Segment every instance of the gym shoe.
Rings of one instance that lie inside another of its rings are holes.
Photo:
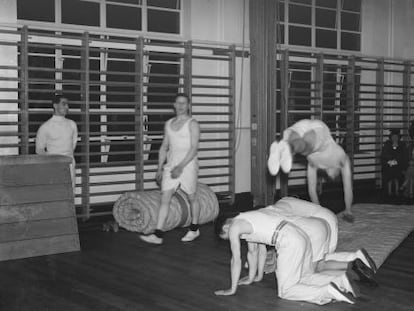
[[[356,298],[360,297],[361,295],[361,293],[358,286],[353,279],[353,277],[349,274],[348,269],[343,277],[343,284],[344,290],[350,293]]]
[[[151,235],[140,235],[141,240],[142,240],[148,243],[155,244],[159,245],[163,243],[163,239],[158,237],[154,234],[149,234]]]
[[[362,248],[357,251],[357,258],[361,259],[363,263],[372,269],[375,274],[377,271],[377,267],[374,261],[370,255],[368,253],[365,248]]]
[[[373,287],[377,287],[379,285],[378,284],[374,277],[374,273],[373,270],[363,263],[361,259],[358,258],[351,262],[352,268],[352,270],[356,273],[358,277],[360,282],[366,283],[371,286]]]
[[[200,236],[200,231],[198,230],[195,231],[189,230],[186,234],[181,240],[183,242],[189,242],[194,240],[198,237]]]
[[[341,301],[346,302],[352,304],[356,303],[355,302],[354,298],[351,295],[340,290],[338,286],[334,283],[332,281],[328,287],[328,293],[331,294],[331,298],[336,301]]]
[[[280,152],[279,143],[276,141],[275,141],[271,144],[270,149],[269,156],[267,164],[268,165],[268,169],[271,175],[277,175],[278,172],[280,168]]]

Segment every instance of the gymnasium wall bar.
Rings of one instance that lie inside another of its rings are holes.
[[[383,58],[326,51],[306,51],[291,48],[274,51],[280,61],[276,69],[282,80],[279,85],[273,85],[278,94],[276,104],[276,112],[272,122],[278,125],[274,137],[281,137],[283,130],[298,120],[306,118],[322,119],[330,128],[335,140],[342,145],[349,155],[353,165],[353,179],[355,184],[361,183],[381,185],[381,173],[380,156],[383,143],[387,139],[390,128],[400,128],[404,141],[410,141],[407,132],[414,110],[412,97],[414,88],[412,81],[413,63],[407,60]],[[280,195],[306,195],[306,160],[298,157],[289,176],[281,176],[280,183],[276,188],[280,191]],[[267,148],[261,151],[267,153]],[[338,189],[342,186],[338,182]]]
[[[157,189],[154,178],[157,167],[158,149],[162,140],[164,122],[174,115],[172,103],[176,93],[184,91],[191,96],[191,114],[199,121],[201,129],[199,152],[199,181],[209,185],[217,194],[221,202],[230,202],[234,201],[235,185],[235,112],[236,46],[161,39],[123,37],[99,33],[34,29],[24,26],[14,30],[0,28],[0,46],[11,57],[0,62],[0,154],[33,154],[37,128],[52,115],[51,95],[61,93],[70,99],[70,111],[68,117],[77,123],[80,137],[75,154],[77,169],[75,202],[78,216],[83,219],[112,213],[112,205],[119,195],[127,191]]]

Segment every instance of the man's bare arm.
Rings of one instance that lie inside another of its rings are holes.
[[[317,168],[308,163],[307,169],[307,173],[308,191],[309,195],[312,202],[316,204],[319,204],[319,201],[317,193]]]
[[[262,244],[258,244],[258,268],[257,275],[255,281],[256,282],[262,281],[264,273],[264,268],[267,256],[267,250],[266,245]]]
[[[237,291],[238,282],[240,278],[241,266],[241,262],[240,239],[240,227],[236,225],[231,225],[229,232],[229,237],[232,255],[231,264],[231,285],[230,289],[226,290],[219,290],[214,293],[217,295],[232,295]]]
[[[344,162],[343,166],[341,170],[342,180],[343,184],[344,198],[346,211],[350,213],[351,211],[352,204],[353,200],[352,177],[351,166],[349,157],[346,154],[346,158]]]
[[[249,272],[247,276],[241,279],[238,283],[240,285],[246,285],[251,284],[255,280],[258,268],[258,243],[248,242],[248,249],[247,256],[249,267]]]

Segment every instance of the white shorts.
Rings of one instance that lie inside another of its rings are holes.
[[[192,161],[185,167],[182,173],[179,177],[175,178],[171,178],[171,172],[172,168],[167,165],[164,167],[161,185],[161,190],[164,191],[172,190],[176,191],[179,187],[188,194],[192,194],[196,192],[197,184],[198,170],[198,166],[196,161]]]

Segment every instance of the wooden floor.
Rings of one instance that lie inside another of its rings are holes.
[[[202,235],[197,241],[185,244],[178,240],[185,233],[183,229],[178,229],[168,233],[162,246],[147,245],[140,241],[137,234],[124,231],[107,233],[96,229],[80,230],[82,252],[71,253],[4,262],[0,262],[0,311],[21,310],[39,311],[52,310],[95,310],[99,311],[124,310],[257,310],[369,310],[414,310],[414,232],[403,243],[387,260],[378,272],[379,288],[360,287],[364,295],[354,306],[343,303],[333,303],[322,307],[307,303],[287,301],[278,298],[275,289],[275,277],[267,274],[262,282],[246,287],[240,287],[236,295],[228,297],[215,297],[214,290],[228,288],[230,279],[229,270],[229,261],[230,257],[228,242],[215,239],[213,224],[201,226]]]

